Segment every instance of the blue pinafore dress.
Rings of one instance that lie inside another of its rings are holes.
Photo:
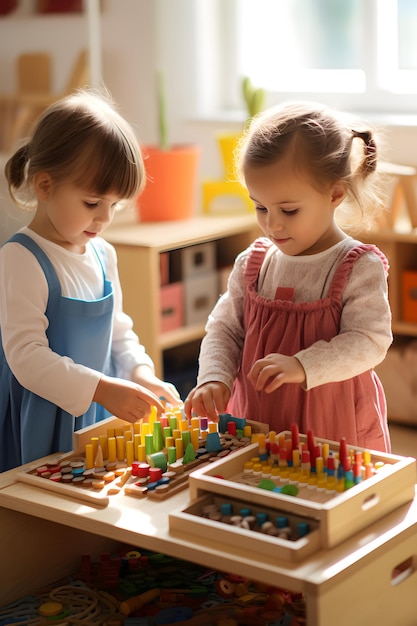
[[[93,402],[85,414],[76,418],[56,405],[22,387],[16,379],[8,365],[0,341],[0,471],[4,471],[56,452],[67,452],[73,449],[73,430],[79,430],[109,416],[108,412],[100,405]],[[46,316],[49,322],[46,332],[51,350],[63,356],[70,357],[74,362],[109,375],[114,374],[111,360],[112,324],[114,301],[112,283],[105,278],[105,251],[94,247],[103,270],[104,284],[103,296],[95,301],[86,301],[62,296],[60,282],[51,262],[35,241],[23,233],[17,233],[7,241],[19,243],[32,252],[43,269],[49,288]]]

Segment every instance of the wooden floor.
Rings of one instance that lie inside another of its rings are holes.
[[[392,453],[404,456],[408,456],[417,457],[417,423],[416,427],[404,426],[390,422],[389,428],[391,437]]]

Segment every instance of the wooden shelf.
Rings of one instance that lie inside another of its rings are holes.
[[[135,329],[155,364],[157,375],[164,377],[163,364],[166,351],[190,345],[190,350],[195,351],[204,333],[205,323],[179,328],[166,333],[160,333],[160,254],[211,241],[215,241],[226,261],[231,264],[238,253],[249,245],[260,233],[254,213],[231,216],[199,216],[186,221],[155,223],[139,223],[134,212],[130,210],[119,214],[104,235],[115,246],[118,255],[125,310],[133,319]],[[417,270],[417,229],[412,229],[409,222],[399,223],[396,230],[389,228],[380,228],[357,235],[357,239],[377,245],[389,259],[389,296],[392,314],[392,327],[395,338],[404,342],[417,338],[417,325],[404,321],[402,311],[402,272],[409,269]],[[197,352],[193,357],[196,364],[198,356]]]
[[[126,209],[126,211],[121,211],[114,219],[112,224],[104,233],[107,240],[114,244],[144,247],[160,252],[172,250],[209,241],[225,238],[235,234],[259,231],[254,213],[228,215],[223,217],[213,216],[197,216],[188,220],[161,222],[139,222],[134,211]]]
[[[416,425],[414,406],[414,385],[411,381],[412,367],[406,360],[404,351],[417,338],[417,324],[404,320],[403,291],[403,273],[407,270],[417,271],[417,229],[412,229],[410,223],[403,223],[399,222],[394,229],[385,228],[360,234],[357,238],[365,242],[374,243],[386,256],[389,262],[389,271],[388,280],[389,298],[392,315],[392,328],[394,341],[385,360],[376,367],[376,371],[384,387],[387,401],[389,423],[406,423],[412,425]]]
[[[358,238],[365,242],[374,243],[387,257],[390,265],[389,272],[389,297],[392,314],[392,323],[393,333],[396,335],[413,337],[417,336],[417,325],[404,321],[403,316],[403,308],[402,275],[405,270],[417,270],[417,230],[402,230],[380,229],[360,234]]]
[[[159,343],[161,350],[165,350],[171,348],[200,339],[203,337],[205,330],[205,324],[201,325],[196,325],[184,327],[160,334],[159,339]]]
[[[173,222],[141,223],[137,220],[135,212],[129,209],[117,215],[111,226],[105,232],[106,239],[113,244],[117,251],[120,277],[122,286],[125,312],[133,319],[134,328],[154,362],[157,374],[163,377],[163,354],[165,350],[181,346],[191,342],[200,340],[204,335],[205,322],[191,326],[179,328],[166,333],[160,333],[160,254],[208,242],[216,242],[221,248],[222,263],[231,265],[238,253],[247,247],[260,233],[254,213],[221,216],[198,216],[189,220]]]
[[[408,336],[413,337],[417,337],[417,325],[407,322],[403,322],[399,321],[393,323],[392,328],[394,335]]]

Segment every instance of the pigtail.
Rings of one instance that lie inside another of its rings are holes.
[[[377,151],[376,144],[373,138],[371,131],[365,131],[361,132],[353,130],[352,131],[353,138],[358,138],[362,140],[364,144],[364,158],[358,169],[361,174],[365,177],[376,170],[377,160]]]
[[[378,163],[382,137],[378,132],[378,151],[375,139],[375,133],[369,130],[361,131],[349,130],[348,138],[350,134],[351,152],[350,150],[351,173],[346,177],[345,182],[347,186],[347,195],[346,200],[338,211],[338,223],[343,228],[348,228],[352,234],[375,227],[378,223],[380,217],[387,209],[387,180],[378,167]],[[356,144],[355,139],[361,140]]]

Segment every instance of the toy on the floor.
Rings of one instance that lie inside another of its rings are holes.
[[[73,453],[56,458],[18,473],[17,479],[39,487],[105,506],[109,505],[109,497],[119,494],[162,500],[185,488],[190,472],[203,464],[222,457],[251,443],[252,430],[245,420],[226,414],[221,414],[218,423],[208,422],[207,418],[193,417],[189,422],[179,410],[174,410],[164,413],[158,420],[155,412],[148,422],[107,428],[98,424],[94,434],[85,445],[83,450],[79,449]]]
[[[79,572],[18,601],[0,609],[0,626],[8,624],[24,624],[36,626],[51,624],[93,624],[103,626],[163,626],[174,623],[178,626],[266,626],[300,626],[305,623],[305,602],[302,594],[272,586],[267,586],[237,575],[217,571],[161,554],[125,546],[118,554],[103,553],[98,561],[89,554],[82,555]]]

